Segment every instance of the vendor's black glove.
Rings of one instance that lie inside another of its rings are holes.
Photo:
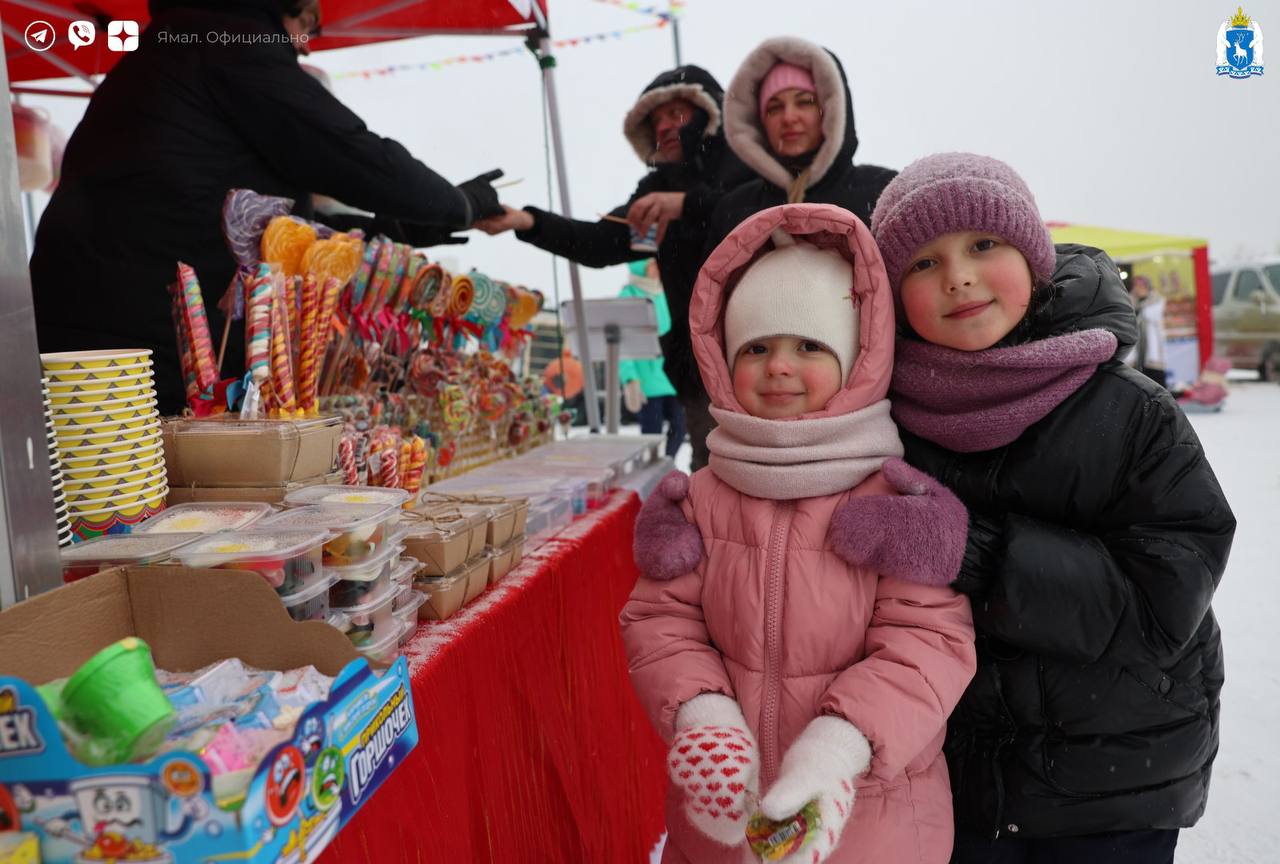
[[[983,513],[970,510],[968,532],[959,574],[951,584],[954,589],[969,596],[980,597],[987,594],[998,569],[1000,556],[1003,551],[1003,520]]]
[[[500,202],[498,194],[491,185],[492,181],[502,177],[504,172],[500,169],[494,169],[462,183],[457,188],[467,197],[471,210],[472,222],[485,218],[502,215],[505,211]]]
[[[416,248],[452,244],[463,244],[469,242],[469,237],[453,235],[455,229],[412,223],[399,223],[405,242]]]

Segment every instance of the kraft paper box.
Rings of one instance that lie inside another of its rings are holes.
[[[169,487],[257,487],[278,486],[331,473],[335,468],[342,429],[341,418],[334,416],[308,420],[265,420],[245,421],[219,418],[195,420],[166,419],[162,428]]]
[[[320,622],[292,622],[269,586],[255,573],[141,566],[109,570],[0,611],[0,811],[14,830],[35,833],[45,864],[113,860],[98,853],[123,846],[145,849],[148,856],[116,859],[147,864],[216,861],[304,864],[316,857],[416,745],[418,736],[406,661],[402,658],[378,675],[340,632]],[[102,648],[131,635],[150,644],[158,667],[173,671],[191,671],[232,656],[261,669],[290,669],[308,665],[336,678],[328,698],[305,709],[292,739],[273,747],[256,769],[241,807],[223,810],[212,797],[210,769],[198,755],[180,750],[143,763],[90,768],[69,755],[55,721],[34,686],[69,674]],[[111,801],[111,815],[103,817],[101,802]]]
[[[167,507],[185,503],[248,502],[260,502],[272,504],[281,504],[286,496],[294,490],[314,485],[337,485],[342,483],[342,471],[280,485],[235,487],[190,485],[180,487],[170,486],[166,499]]]

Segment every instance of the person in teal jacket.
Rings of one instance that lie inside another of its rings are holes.
[[[622,360],[619,365],[620,379],[624,387],[624,402],[628,410],[638,415],[642,434],[662,434],[664,421],[668,424],[667,431],[666,454],[674,458],[685,438],[685,416],[674,387],[663,370],[663,359],[657,358],[650,360]],[[658,275],[656,260],[652,258],[632,262],[628,265],[632,274],[631,280],[620,292],[620,297],[643,297],[654,304],[659,336],[671,330],[672,320],[664,290]]]

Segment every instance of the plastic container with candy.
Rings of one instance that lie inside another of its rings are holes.
[[[281,596],[281,601],[292,618],[297,621],[305,621],[316,620],[327,621],[335,615],[330,610],[329,591],[334,578],[326,574],[290,594]]]
[[[245,529],[271,512],[271,507],[265,503],[253,502],[228,502],[224,503],[190,503],[176,505],[147,520],[134,529],[134,533],[197,533],[206,534],[224,531],[236,531]]]
[[[396,544],[383,547],[381,551],[359,563],[340,566],[329,566],[326,571],[336,579],[330,590],[330,602],[336,608],[359,606],[370,598],[379,596],[392,587],[392,575],[398,564],[398,557],[404,548]]]
[[[263,528],[318,529],[328,531],[331,535],[324,548],[324,565],[331,567],[359,564],[375,556],[394,539],[396,527],[400,520],[400,511],[398,506],[381,503],[363,504],[334,504],[301,506],[286,510],[265,519],[261,524]],[[304,487],[300,492],[313,488],[323,489],[332,487]]]
[[[418,619],[418,610],[426,601],[426,595],[414,590],[410,584],[399,584],[393,607],[393,614],[400,620],[415,626]]]
[[[384,638],[389,630],[399,634],[400,619],[394,616],[394,604],[401,587],[390,585],[389,580],[384,589],[365,597],[360,603],[344,606],[331,603],[331,608],[341,612],[348,616],[351,622],[351,627],[346,634],[355,647],[362,647]]]
[[[392,585],[411,586],[413,578],[420,568],[421,564],[417,559],[410,556],[401,555],[391,574]],[[401,596],[400,600],[407,599]]]
[[[181,549],[174,556],[187,567],[251,570],[263,576],[281,596],[295,595],[300,590],[326,578],[322,566],[322,545],[331,538],[331,533],[321,530],[271,530],[263,528],[256,530],[214,534]]]
[[[395,619],[396,626],[377,638],[357,646],[357,650],[372,662],[385,665],[394,662],[398,655],[402,638],[407,634],[412,633],[412,624]]]
[[[149,535],[133,533],[108,535],[92,539],[64,548],[61,552],[64,582],[71,582],[95,574],[101,570],[120,565],[144,565],[166,561],[178,550],[203,538],[201,534],[157,534]]]
[[[401,506],[413,496],[407,491],[402,489],[364,486],[323,486],[307,487],[293,491],[286,496],[284,504],[291,507],[320,504],[326,505],[337,504],[380,504],[384,506]]]

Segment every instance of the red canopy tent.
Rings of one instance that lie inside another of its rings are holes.
[[[4,47],[10,82],[75,75],[85,77],[107,72],[121,55],[108,50],[104,36],[110,20],[134,20],[143,28],[148,21],[147,0],[0,0],[0,19],[4,24]],[[317,50],[427,35],[535,35],[548,32],[546,0],[350,0],[322,0],[322,35],[311,44]],[[54,29],[53,47],[38,53],[27,46],[24,36],[28,23],[42,19]],[[92,45],[76,49],[67,38],[67,25],[73,20],[91,20],[98,25],[99,36]]]

